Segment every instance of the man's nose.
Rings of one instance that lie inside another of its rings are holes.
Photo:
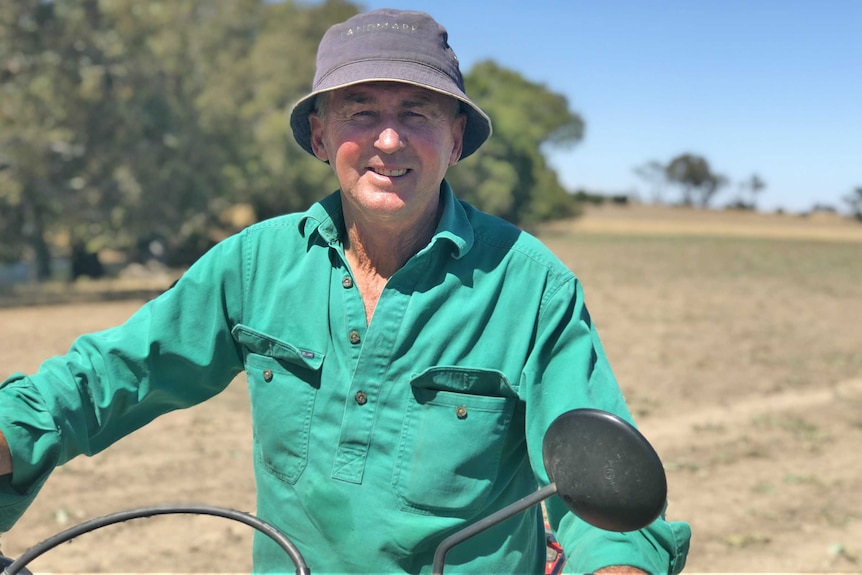
[[[389,154],[399,151],[406,146],[406,141],[400,132],[392,126],[389,126],[382,129],[375,143],[375,147],[382,152]]]

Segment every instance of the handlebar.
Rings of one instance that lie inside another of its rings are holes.
[[[304,558],[296,546],[274,526],[251,514],[233,509],[208,505],[183,504],[181,505],[157,505],[118,512],[83,522],[46,539],[28,550],[17,559],[11,562],[3,571],[3,575],[25,575],[27,571],[25,567],[33,560],[59,545],[86,533],[111,525],[135,519],[170,514],[191,514],[216,516],[246,524],[267,536],[280,546],[290,557],[296,568],[296,575],[310,575],[310,570]]]

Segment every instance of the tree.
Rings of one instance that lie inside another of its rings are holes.
[[[663,203],[664,187],[667,181],[666,177],[667,167],[659,161],[653,160],[641,166],[636,167],[633,171],[637,176],[646,181],[652,190],[653,201],[658,204]]]
[[[696,205],[707,207],[718,191],[728,183],[727,178],[721,174],[713,173],[707,160],[703,157],[691,154],[683,154],[672,159],[666,168],[666,176],[668,181],[681,187],[682,193],[682,204],[687,206]]]
[[[854,188],[853,192],[844,198],[845,202],[849,205],[854,216],[858,221],[862,222],[862,186],[858,186]]]
[[[211,231],[219,225],[219,214],[236,202],[250,203],[259,218],[303,207],[336,185],[327,168],[289,141],[284,110],[310,86],[317,42],[329,25],[357,11],[351,3],[333,0],[309,7],[297,2],[173,0],[136,0],[0,2],[0,166],[0,218],[4,247],[0,256],[19,258],[25,245],[36,258],[40,280],[50,276],[51,246],[78,247],[85,254],[106,246],[132,252],[144,237],[164,238],[177,264],[188,264],[219,238]]]
[[[285,111],[311,87],[317,44],[328,27],[358,12],[357,6],[345,0],[319,2],[251,0],[216,2],[209,0],[13,0],[0,4],[0,258],[35,257],[40,280],[51,276],[52,255],[78,255],[85,261],[103,248],[114,248],[134,258],[147,256],[140,247],[157,239],[164,245],[169,263],[185,266],[233,229],[225,215],[238,210],[257,220],[303,208],[338,187],[330,168],[301,149],[292,139]],[[574,202],[542,155],[549,147],[574,145],[583,137],[583,119],[569,110],[566,98],[491,62],[483,62],[465,76],[469,91],[494,119],[496,134],[485,148],[449,173],[458,192],[488,210],[520,224],[574,214]]]
[[[109,27],[121,40],[124,62],[129,70],[124,79],[128,115],[124,116],[121,126],[131,139],[114,141],[124,154],[114,173],[123,194],[120,200],[105,206],[113,215],[111,236],[115,241],[124,236],[123,248],[132,252],[146,239],[157,238],[165,242],[170,263],[185,265],[194,260],[214,242],[211,232],[231,190],[225,174],[242,131],[236,128],[236,109],[229,115],[213,114],[207,107],[214,91],[247,93],[252,90],[233,70],[233,66],[251,51],[263,16],[261,3],[257,0],[211,3],[204,0],[162,1],[149,2],[145,11],[134,0],[116,0],[104,5]],[[234,81],[233,85],[218,84],[225,76]]]
[[[756,173],[751,175],[748,179],[742,181],[739,185],[740,189],[743,193],[747,192],[750,197],[748,204],[748,208],[752,210],[756,210],[757,200],[757,195],[768,186]]]
[[[357,6],[341,0],[330,0],[319,4],[285,2],[266,4],[263,18],[251,51],[232,66],[226,66],[220,82],[208,95],[205,106],[208,116],[223,118],[234,141],[234,149],[226,170],[232,192],[230,201],[250,204],[259,219],[302,209],[336,189],[338,184],[329,166],[309,155],[289,136],[290,130],[286,111],[301,97],[311,89],[317,45],[328,27],[357,13]],[[228,88],[238,85],[247,86],[247,92],[233,94]]]
[[[0,6],[0,56],[10,62],[2,79],[4,94],[0,127],[0,146],[6,149],[19,194],[12,200],[5,194],[6,204],[17,211],[20,228],[35,255],[39,280],[51,276],[49,243],[86,257],[101,247],[128,247],[142,228],[177,229],[180,219],[203,211],[215,180],[199,161],[217,159],[197,125],[191,98],[195,94],[193,66],[188,60],[185,40],[194,36],[194,22],[208,16],[202,2],[150,2],[146,11],[128,0],[106,3],[95,0],[66,0],[62,2],[9,2]]]
[[[756,197],[762,190],[766,188],[766,183],[756,174],[752,174],[749,178],[741,180],[737,184],[738,193],[735,199],[727,206],[729,209],[748,210],[756,210],[757,201]]]
[[[19,252],[26,247],[31,250],[37,263],[37,277],[44,279],[50,275],[51,256],[47,235],[54,220],[64,212],[64,204],[69,201],[69,186],[79,167],[84,152],[75,140],[75,132],[82,127],[84,98],[89,95],[80,91],[87,73],[78,66],[89,46],[85,43],[76,44],[75,39],[79,31],[90,23],[83,5],[56,7],[50,2],[10,2],[0,5],[0,61],[5,65],[0,72],[0,86],[4,95],[0,102],[0,152],[4,156],[5,176],[0,192],[4,224],[8,225],[4,238],[14,242],[3,251]],[[72,22],[68,28],[57,27],[58,13]]]
[[[554,170],[547,163],[543,151],[550,147],[571,146],[583,139],[584,123],[581,117],[570,110],[565,97],[526,79],[516,72],[505,68],[491,61],[484,61],[475,65],[465,76],[467,91],[478,105],[489,114],[494,124],[494,136],[476,153],[462,162],[450,171],[448,178],[460,196],[482,209],[518,224],[528,224],[547,219],[570,216],[575,213],[576,207],[572,197],[561,185]]]

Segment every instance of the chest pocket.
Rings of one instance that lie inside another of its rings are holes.
[[[242,325],[237,325],[232,331],[233,338],[246,349],[244,361],[249,387],[256,458],[264,470],[281,480],[291,484],[296,482],[306,467],[308,457],[310,430],[315,400],[320,384],[320,372],[323,361],[323,353],[300,348]]]
[[[505,440],[518,397],[501,372],[451,367],[436,367],[414,377],[410,382],[412,391],[402,428],[400,446],[393,479],[393,487],[403,509],[419,513],[463,515],[483,509],[492,494],[500,471]]]

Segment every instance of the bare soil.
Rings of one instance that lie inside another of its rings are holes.
[[[590,309],[620,382],[641,427],[665,461],[670,488],[669,519],[690,521],[694,534],[687,572],[861,572],[862,564],[862,226],[839,218],[803,218],[632,206],[594,209],[583,219],[548,226],[539,234],[576,272],[584,283]],[[250,422],[245,381],[241,376],[219,397],[193,409],[168,415],[93,458],[79,458],[56,471],[25,517],[0,542],[6,555],[19,556],[28,546],[80,520],[140,505],[171,502],[201,502],[254,512]],[[247,572],[250,568],[251,529],[213,518],[181,516],[138,520],[81,537],[44,556],[31,566],[39,572]],[[143,303],[149,291],[121,300],[119,288],[110,290],[112,301],[100,301],[68,287],[52,298],[65,304],[0,307],[0,374],[34,371],[45,357],[64,352],[76,335],[121,323]],[[18,303],[45,303],[35,295],[16,294]]]

